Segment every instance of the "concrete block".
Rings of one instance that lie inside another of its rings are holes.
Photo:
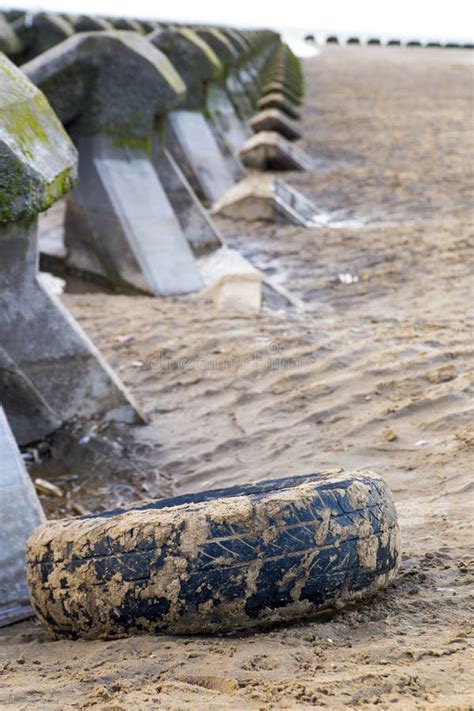
[[[207,120],[228,170],[234,180],[240,180],[245,174],[243,167],[234,154],[233,140],[242,123],[235,112],[233,106],[219,82],[223,81],[224,68],[214,51],[196,32],[187,28],[176,30],[159,30],[151,34],[149,39],[152,44],[166,54],[185,82],[187,91],[183,109],[202,112]],[[226,122],[220,120],[220,115],[210,110],[215,108],[216,96],[221,96],[220,104],[225,103],[225,109],[230,119]]]
[[[54,412],[34,383],[28,376],[8,354],[5,349],[0,346],[0,400],[9,417],[10,421],[14,427],[17,438],[21,444],[33,442],[43,438],[60,427],[62,423],[60,414]]]
[[[198,35],[211,47],[223,65],[225,70],[226,78],[226,84],[230,97],[236,108],[241,119],[244,120],[252,114],[253,108],[252,100],[241,80],[238,73],[238,62],[239,54],[229,39],[220,31],[214,28],[202,28],[197,30]]]
[[[155,122],[184,100],[185,86],[168,58],[144,38],[129,32],[97,32],[77,36],[26,66],[24,71],[45,90],[52,105],[69,125],[71,133],[79,149],[79,184],[68,198],[65,239],[68,265],[106,278],[120,288],[130,287],[156,295],[187,293],[201,288],[202,283],[189,242],[191,225],[200,225],[196,241],[212,230],[197,207],[197,202],[192,195],[188,195],[184,229],[173,208],[173,203],[162,184],[158,162],[152,159],[156,135]],[[183,188],[188,188],[173,172],[169,164],[162,177],[180,185],[174,204],[183,204]]]
[[[227,93],[224,88],[216,83],[209,84],[207,95],[207,109],[211,117],[213,122],[225,140],[229,151],[235,153],[251,135],[251,131],[246,122],[242,121],[236,112],[234,107]]]
[[[202,283],[193,254],[157,173],[148,154],[116,145],[108,136],[99,135],[79,138],[79,184],[69,197],[66,218],[65,240],[67,252],[67,264],[77,269],[102,276],[118,286],[131,286],[139,290],[156,295],[187,293],[200,289]]]
[[[167,56],[186,85],[186,96],[182,104],[183,109],[204,111],[206,107],[206,94],[209,83],[222,80],[224,75],[224,67],[214,51],[196,32],[189,28],[182,28],[174,30],[157,30],[148,36],[148,41]]]
[[[207,287],[201,294],[203,298],[213,301],[217,308],[221,311],[227,311],[244,315],[251,315],[259,312],[261,305],[261,288],[263,276],[261,272],[255,268],[241,255],[236,251],[223,246],[221,249],[199,260],[200,269]]]
[[[226,163],[213,133],[201,112],[193,111],[178,111],[169,112],[166,127],[166,145],[198,196],[206,202],[212,203],[221,197],[234,183],[234,178]]]
[[[257,107],[261,110],[269,109],[273,108],[278,109],[293,119],[301,119],[301,113],[294,104],[287,99],[285,95],[279,92],[272,92],[267,94],[258,100]]]
[[[203,206],[183,173],[169,151],[163,148],[158,140],[154,140],[153,150],[153,164],[185,236],[192,249],[194,255],[198,256],[222,246],[222,238],[216,226]]]
[[[112,137],[118,144],[143,148],[150,144],[155,119],[178,105],[184,100],[185,86],[169,60],[143,37],[133,32],[119,31],[82,33],[74,36],[23,66],[23,71],[44,93],[52,107],[63,123],[67,124],[73,136],[104,133]]]
[[[113,29],[112,24],[106,20],[102,18],[89,15],[81,15],[76,17],[71,21],[74,29],[77,32],[84,32],[105,31]]]
[[[258,175],[253,174],[237,184],[213,205],[212,213],[227,218],[240,221],[259,221],[284,222],[307,228],[319,226],[318,212],[310,202],[300,193],[281,180],[275,180],[272,176]]]
[[[272,131],[278,133],[288,140],[292,141],[299,140],[302,136],[301,130],[290,118],[281,111],[277,109],[266,109],[253,116],[249,121],[250,128],[256,133],[264,131]]]
[[[280,93],[284,95],[287,100],[293,104],[298,105],[302,105],[302,98],[296,93],[288,82],[281,79],[275,79],[264,84],[262,88],[262,95],[265,95],[273,93]]]
[[[2,52],[9,56],[11,56],[19,54],[22,48],[21,42],[13,29],[2,14],[0,12],[0,52]]]
[[[266,132],[265,131],[256,134],[247,140],[245,144],[239,149],[238,154],[245,166],[252,169],[259,170],[273,170],[277,171],[294,170],[311,170],[313,166],[310,156],[276,132]]]
[[[0,328],[0,340],[9,360],[0,370],[0,401],[4,404],[9,421],[16,438],[22,444],[39,439],[62,423],[76,416],[88,417],[109,412],[117,419],[139,419],[134,403],[118,379],[74,320],[59,301],[44,290],[37,279],[37,226],[35,220],[27,226],[22,222],[0,226],[0,303],[1,307]],[[24,383],[22,390],[25,401],[22,408],[12,392],[11,384]]]
[[[249,46],[242,36],[236,31],[231,28],[222,28],[220,31],[230,42],[238,54],[237,65],[236,69],[241,83],[252,102],[255,103],[260,94],[260,84],[257,71],[253,64],[249,55]]]
[[[15,24],[17,33],[23,45],[23,60],[26,61],[39,55],[70,37],[75,33],[71,23],[58,15],[47,13],[39,13],[34,15],[31,23],[24,20],[20,23]]]
[[[139,417],[135,407],[120,382],[60,302],[46,293],[37,280],[37,213],[47,208],[70,188],[76,177],[76,152],[63,129],[42,95],[5,57],[0,56],[0,153],[1,159],[0,244],[0,397],[15,436],[21,444],[39,439],[62,423],[77,415],[91,416],[108,412],[119,418]]]
[[[69,190],[76,178],[77,153],[58,120],[51,110],[45,98],[6,57],[0,55],[0,154],[1,158],[0,187],[0,224],[32,219],[39,212],[47,208]]]
[[[140,22],[134,19],[124,17],[122,18],[115,18],[111,23],[115,29],[120,30],[135,32],[139,34],[144,34],[144,30]]]
[[[45,516],[29,476],[26,470],[2,408],[0,407],[0,519],[1,523],[0,534],[0,627],[33,616],[34,612],[30,605],[26,573],[26,542],[35,528],[45,522]]]

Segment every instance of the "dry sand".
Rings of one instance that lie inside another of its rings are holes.
[[[138,434],[136,480],[119,487],[106,480],[100,466],[91,469],[88,490],[66,482],[79,505],[108,507],[104,492],[115,501],[150,494],[150,451],[157,490],[184,492],[273,476],[311,472],[330,467],[371,467],[386,476],[398,505],[404,555],[396,585],[365,604],[328,615],[322,620],[247,636],[204,638],[141,637],[105,642],[50,642],[32,620],[4,629],[0,635],[0,708],[9,709],[255,709],[347,708],[468,709],[474,704],[473,567],[473,334],[470,319],[473,301],[472,202],[473,114],[471,53],[464,51],[335,47],[305,62],[307,97],[304,115],[305,147],[315,159],[314,173],[292,175],[290,180],[340,223],[335,228],[307,231],[293,227],[222,225],[229,242],[307,303],[304,314],[270,299],[259,316],[248,318],[218,314],[212,305],[196,298],[156,299],[93,294],[67,295],[63,299],[137,397],[153,424]],[[48,512],[57,516],[64,511],[48,499]]]

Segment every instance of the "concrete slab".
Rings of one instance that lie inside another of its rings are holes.
[[[238,151],[239,156],[246,167],[257,170],[273,170],[277,171],[296,170],[306,171],[311,170],[313,166],[313,162],[310,156],[276,132],[260,132],[251,137]]]
[[[260,94],[260,85],[257,72],[250,59],[249,54],[249,45],[239,33],[231,28],[222,28],[220,31],[232,44],[238,53],[238,58],[237,63],[239,79],[244,87],[246,92],[254,103]]]
[[[278,133],[288,140],[293,141],[299,140],[302,136],[302,133],[298,126],[286,115],[281,111],[277,109],[266,109],[253,116],[249,121],[250,128],[256,133],[264,131],[273,131]]]
[[[37,441],[59,428],[62,423],[60,414],[53,411],[41,393],[35,386],[33,382],[8,354],[5,349],[0,346],[0,401],[8,414],[11,421],[14,425],[16,435],[21,444]]]
[[[26,542],[35,528],[45,522],[45,516],[29,476],[26,470],[2,408],[0,407],[0,519],[1,523],[0,532],[0,627],[33,616],[34,612],[30,605],[26,573]]]
[[[234,183],[233,177],[224,159],[214,135],[202,114],[196,111],[178,111],[169,112],[166,127],[166,145],[195,191],[202,200],[212,203],[220,198]]]

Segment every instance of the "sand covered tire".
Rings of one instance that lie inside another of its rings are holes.
[[[57,635],[69,637],[112,637],[142,632],[199,633],[248,628],[282,620],[297,619],[333,605],[375,592],[394,578],[399,560],[399,539],[395,508],[385,480],[370,472],[338,473],[280,479],[168,499],[80,518],[47,523],[34,532],[28,543],[28,573],[32,603],[44,624]]]

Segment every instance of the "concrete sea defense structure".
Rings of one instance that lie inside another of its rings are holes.
[[[289,141],[301,137],[292,118],[299,118],[300,112],[296,106],[302,102],[303,90],[303,82],[299,60],[285,43],[280,43],[268,61],[262,74],[262,95],[257,104],[261,109],[260,113],[253,117],[249,123],[258,134],[247,140],[238,151],[238,155],[247,168],[262,170],[309,170],[312,165],[311,159],[301,150],[290,145]]]
[[[307,199],[281,180],[265,179],[260,175],[250,175],[233,186],[213,204],[212,212],[232,219],[276,221],[284,221],[306,227],[313,227],[319,224],[317,212]],[[251,117],[247,124],[256,132],[237,149],[237,154],[247,169],[255,171],[278,170],[308,170],[312,168],[312,159],[304,152],[289,143],[302,136],[295,122],[279,108],[268,108]],[[299,61],[287,46],[279,41],[275,45],[273,33],[262,33],[267,44],[265,50],[258,53],[259,67],[258,95],[262,94],[260,102],[277,92],[283,103],[297,112],[295,102],[301,103],[303,92],[303,84]],[[261,47],[262,39],[259,33],[250,33],[249,46],[256,45]],[[252,64],[256,62],[254,54]]]
[[[81,32],[104,31],[113,29],[112,24],[103,18],[94,17],[89,15],[81,15],[71,19],[71,24],[76,32]]]
[[[73,35],[75,31],[73,25],[69,21],[57,14],[45,13],[32,14],[26,14],[12,24],[21,43],[21,55],[20,62],[23,63],[39,55]]]
[[[252,89],[243,83],[239,74],[238,67],[239,57],[242,50],[237,48],[233,42],[222,32],[216,28],[201,28],[197,30],[198,35],[204,40],[215,53],[224,68],[225,78],[225,83],[233,102],[237,109],[241,119],[245,120],[252,114],[255,96],[252,98]]]
[[[254,173],[238,183],[221,198],[213,207],[212,213],[237,221],[247,221],[251,222],[256,220],[291,223],[301,227],[312,228],[321,226],[321,222],[318,218],[318,214],[312,203],[308,200],[298,191],[282,180],[273,178],[271,175]]]
[[[256,106],[261,110],[270,109],[277,109],[281,111],[292,119],[301,119],[301,112],[295,105],[286,95],[284,91],[273,91],[267,94],[266,94],[259,99]]]
[[[0,627],[32,616],[34,612],[30,605],[26,572],[26,542],[35,528],[46,521],[44,513],[24,464],[3,410],[0,405],[0,519],[1,523],[0,534]]]
[[[21,50],[21,43],[16,33],[3,14],[0,13],[0,52],[4,53],[9,56],[12,57],[19,54]]]
[[[278,109],[266,109],[253,116],[249,121],[249,125],[255,133],[263,131],[273,131],[281,135],[288,140],[293,141],[300,139],[302,135],[301,131],[295,122]]]
[[[162,26],[147,38],[166,55],[186,85],[187,93],[159,106],[152,120],[151,140],[137,142],[134,133],[121,126],[118,133],[113,127],[94,128],[80,116],[90,111],[83,97],[95,91],[102,51],[95,48],[96,59],[85,59],[87,40],[71,38],[23,68],[44,91],[80,149],[80,185],[68,201],[66,227],[67,267],[104,277],[119,289],[136,289],[154,294],[185,293],[202,287],[192,258],[221,245],[221,240],[217,230],[196,197],[211,205],[219,203],[245,174],[239,151],[250,167],[264,170],[276,164],[285,169],[302,169],[310,163],[301,152],[293,150],[286,142],[300,136],[295,124],[280,108],[265,109],[255,116],[255,102],[273,97],[277,88],[285,104],[295,108],[302,95],[302,84],[298,61],[276,33],[268,31],[245,31]],[[121,179],[120,159],[130,165],[139,154],[143,162],[151,161],[159,183],[158,189],[151,178],[145,181],[149,188],[132,201],[132,187],[140,177],[135,162],[135,178]],[[73,29],[90,27],[98,39],[112,20],[70,16],[68,20]],[[152,242],[151,233],[159,232],[162,244],[169,245],[159,253],[170,257],[154,267],[158,255],[155,249],[146,249]],[[109,85],[116,81],[116,91],[124,92],[118,73],[109,72]],[[135,47],[146,40],[133,32]],[[252,140],[251,130],[264,134],[257,140]],[[281,215],[281,210],[269,209],[264,214]],[[283,140],[269,137],[268,130],[282,136]],[[114,32],[114,36],[131,37],[132,33]],[[160,192],[153,208],[151,196]],[[294,214],[293,199],[288,213]],[[282,191],[270,190],[268,197]],[[262,203],[260,190],[257,203]]]
[[[38,440],[75,416],[106,415],[110,418],[132,421],[140,419],[135,406],[121,383],[61,303],[44,290],[37,278],[37,216],[69,191],[76,181],[77,167],[77,152],[41,92],[5,56],[0,56],[0,400],[17,441],[22,444]]]
[[[271,131],[266,132],[260,132],[248,139],[244,145],[239,149],[238,154],[243,163],[247,168],[261,171],[268,170],[280,171],[291,170],[311,170],[312,166],[311,158],[303,151],[288,141],[278,133]]]
[[[201,209],[181,172],[161,144],[159,131],[169,113],[179,106],[185,97],[185,85],[167,57],[143,37],[134,32],[115,31],[78,34],[22,67],[27,75],[44,91],[58,115],[68,129],[79,151],[79,184],[68,199],[65,235],[68,266],[106,278],[120,288],[131,288],[157,295],[193,292],[204,285],[193,253],[193,245],[200,250],[220,244],[218,236]]]
[[[231,155],[231,151],[240,156],[249,168],[258,170],[279,169],[309,170],[311,162],[307,155],[291,146],[278,132],[261,133],[251,137],[247,122],[242,121],[232,102],[236,99],[224,79],[232,71],[237,72],[235,62],[244,67],[247,85],[252,85],[255,97],[261,89],[252,67],[256,56],[268,56],[268,48],[275,52],[275,34],[263,33],[256,44],[258,51],[251,56],[252,44],[237,33],[201,30],[197,33],[187,27],[171,30],[159,30],[150,35],[149,40],[167,55],[186,83],[187,93],[185,104],[169,114],[167,121],[167,145],[196,191],[204,200],[213,204],[212,213],[248,220],[251,214],[258,219],[273,220],[288,220],[307,227],[314,224],[315,212],[305,198],[281,182],[264,181],[248,178],[235,182],[243,173]],[[291,120],[274,110],[257,115],[256,120],[275,120],[292,139],[299,135]],[[278,74],[266,73],[269,78],[281,76],[281,63],[272,63]],[[218,59],[216,51],[225,61]],[[288,57],[286,50],[282,56]]]
[[[148,39],[167,56],[182,78],[186,86],[186,98],[182,105],[169,113],[166,122],[166,144],[197,193],[204,201],[212,203],[244,175],[244,170],[233,154],[233,145],[240,145],[245,138],[242,123],[236,114],[228,97],[218,82],[223,80],[224,68],[215,53],[197,33],[188,28],[175,30],[156,30]],[[227,119],[227,131],[221,121],[211,122],[206,117],[208,101],[210,93],[213,107],[218,103]]]

